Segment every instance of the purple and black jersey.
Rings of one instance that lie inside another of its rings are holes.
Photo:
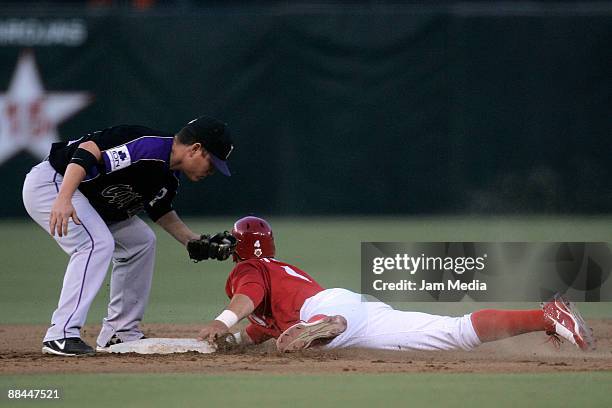
[[[172,201],[176,194],[179,182],[179,173],[168,169],[173,140],[173,134],[140,126],[120,125],[92,133],[75,141],[56,143],[52,146],[49,158],[50,163],[57,172],[63,175],[67,166],[79,144],[86,141],[94,141],[102,152],[102,162],[88,170],[84,180],[79,184],[79,189],[88,199],[91,204],[105,221],[112,222],[124,220],[144,210],[154,222],[172,209]]]

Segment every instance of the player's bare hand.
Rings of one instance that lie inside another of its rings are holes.
[[[207,341],[212,344],[219,338],[230,332],[229,331],[228,328],[223,322],[217,320],[213,320],[205,324],[198,336],[198,339],[202,341]]]
[[[50,235],[54,236],[57,232],[58,237],[66,236],[68,232],[68,224],[71,217],[75,224],[81,224],[74,207],[72,204],[70,199],[66,199],[60,196],[58,196],[52,206],[50,215],[49,226]]]

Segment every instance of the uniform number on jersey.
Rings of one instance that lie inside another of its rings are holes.
[[[153,207],[158,201],[165,197],[168,192],[168,189],[164,187],[163,187],[151,201],[149,202],[149,206]]]
[[[301,275],[290,267],[288,266],[282,266],[282,268],[290,275],[299,278],[308,282],[311,282],[311,280],[306,277],[302,275]]]

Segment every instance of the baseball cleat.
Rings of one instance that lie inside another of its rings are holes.
[[[584,351],[590,350],[595,348],[595,341],[592,333],[592,329],[587,326],[583,318],[573,303],[569,301],[562,295],[556,294],[551,301],[541,304],[545,319],[550,325],[550,329],[545,332],[552,336],[559,336],[567,340]]]
[[[347,323],[345,318],[339,315],[333,316],[326,316],[322,315],[315,320],[307,322],[300,322],[290,327],[279,336],[276,342],[277,347],[280,352],[288,352],[302,350],[307,348],[316,340],[330,340],[336,337],[345,331],[347,327]]]
[[[110,353],[110,347],[114,345],[123,343],[123,342],[115,333],[111,338],[104,347],[100,346],[97,346],[96,349],[97,352],[108,353]],[[139,340],[140,340],[147,338],[143,335]]]
[[[63,356],[74,356],[95,354],[94,349],[88,345],[79,338],[66,338],[44,342],[43,343],[42,353]]]

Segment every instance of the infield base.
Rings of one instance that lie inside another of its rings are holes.
[[[140,340],[132,341],[113,345],[104,350],[104,352],[113,353],[126,353],[149,354],[167,354],[193,352],[208,354],[212,353],[216,351],[216,347],[206,342],[188,338],[148,338]]]

